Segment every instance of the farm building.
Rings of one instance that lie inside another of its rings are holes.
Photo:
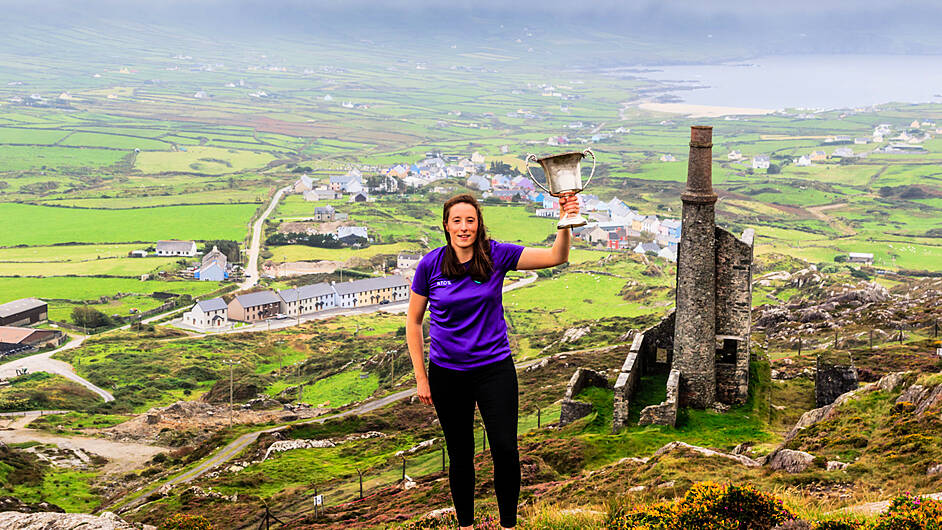
[[[39,322],[48,318],[48,308],[47,303],[35,298],[27,298],[13,301],[0,305],[0,326],[25,326]]]
[[[232,320],[247,321],[252,322],[264,320],[274,316],[280,311],[281,299],[277,294],[272,291],[260,291],[236,296],[228,305],[228,310],[229,316]]]
[[[197,247],[195,241],[167,240],[162,240],[157,242],[156,249],[157,256],[173,256],[194,257],[197,252]]]
[[[871,253],[856,253],[852,252],[848,254],[848,262],[857,263],[872,264],[875,256]]]
[[[45,346],[57,346],[61,344],[65,341],[66,336],[62,331],[6,326],[0,326],[0,356],[6,352],[17,351],[23,351],[32,348],[37,348]]]
[[[216,298],[197,302],[190,311],[183,314],[183,323],[202,329],[221,328],[228,325],[228,307],[222,298]]]

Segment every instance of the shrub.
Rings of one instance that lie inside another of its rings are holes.
[[[893,499],[887,511],[881,514],[875,522],[871,525],[870,530],[942,530],[942,501],[921,498],[917,496],[902,495]]]
[[[662,502],[617,514],[609,518],[608,527],[615,529],[638,529],[643,528],[656,529],[695,528],[705,530],[725,530],[768,529],[795,518],[778,499],[771,495],[759,491],[749,484],[741,486],[730,484],[722,485],[711,482],[702,482],[693,485],[683,498],[670,502]]]
[[[212,524],[203,516],[193,516],[177,513],[165,520],[162,530],[213,530]]]

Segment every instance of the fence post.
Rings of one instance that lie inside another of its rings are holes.
[[[899,344],[902,345],[903,343],[903,327],[901,323],[899,326]]]
[[[869,334],[869,347],[872,352],[873,349],[873,329],[870,329]]]
[[[802,341],[801,337],[798,337],[797,354],[797,356],[801,356],[802,345]]]
[[[538,430],[541,426],[541,411],[540,407],[537,407],[537,410]]]
[[[405,481],[406,473],[406,460],[405,456],[401,456],[402,462],[402,479],[403,483]]]
[[[441,447],[442,459],[442,472],[444,473],[446,469],[446,461],[445,446],[443,443]]]
[[[482,420],[482,426],[483,434],[482,438],[483,446],[483,450],[486,451],[487,449],[487,442],[486,425],[485,427]]]
[[[356,468],[359,478],[359,498],[362,499],[363,497],[363,485],[362,472],[358,467]]]
[[[834,339],[834,345],[833,347],[836,351],[838,348],[838,332],[839,331],[835,330]]]

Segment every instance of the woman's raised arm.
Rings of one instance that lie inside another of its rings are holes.
[[[571,232],[569,228],[558,229],[554,245],[550,248],[541,248],[525,247],[520,256],[516,268],[518,270],[529,270],[553,267],[568,261],[571,242]],[[578,214],[579,210],[578,199],[574,196],[560,197],[560,203],[561,217],[565,214]]]

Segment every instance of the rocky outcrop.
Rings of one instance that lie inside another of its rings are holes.
[[[786,443],[795,437],[799,431],[826,419],[832,418],[836,408],[847,401],[853,399],[864,393],[873,391],[887,386],[892,382],[905,377],[906,372],[889,373],[877,382],[869,383],[854,390],[840,395],[832,404],[805,412],[793,428],[785,437],[784,442]]]
[[[266,460],[272,453],[301,449],[324,448],[335,447],[335,446],[349,441],[369,438],[386,437],[384,433],[376,431],[369,431],[361,434],[354,433],[339,440],[323,439],[312,439],[282,440],[273,442],[267,449],[262,461]]]
[[[77,529],[86,530],[156,530],[154,526],[130,523],[126,522],[111,512],[105,512],[99,516],[81,514],[47,513],[49,512],[27,514],[16,512],[2,512],[0,516],[0,528],[23,530],[73,530]]]
[[[13,497],[0,496],[0,512],[16,512],[27,513],[50,512],[63,513],[66,511],[58,506],[47,502],[33,503],[27,503]]]
[[[841,362],[837,362],[819,355],[815,367],[815,397],[817,406],[822,407],[830,404],[841,395],[856,389],[858,385],[858,375],[857,370],[852,361],[848,358]]]
[[[721,452],[698,446],[691,445],[680,441],[674,441],[663,446],[654,453],[653,457],[655,458],[663,454],[679,450],[694,452],[705,456],[725,458],[739,463],[747,467],[760,467],[761,463],[744,455],[730,454]]]
[[[781,470],[790,473],[799,473],[805,471],[813,463],[815,456],[805,452],[781,448],[766,456],[765,463],[771,470],[776,471]]]

